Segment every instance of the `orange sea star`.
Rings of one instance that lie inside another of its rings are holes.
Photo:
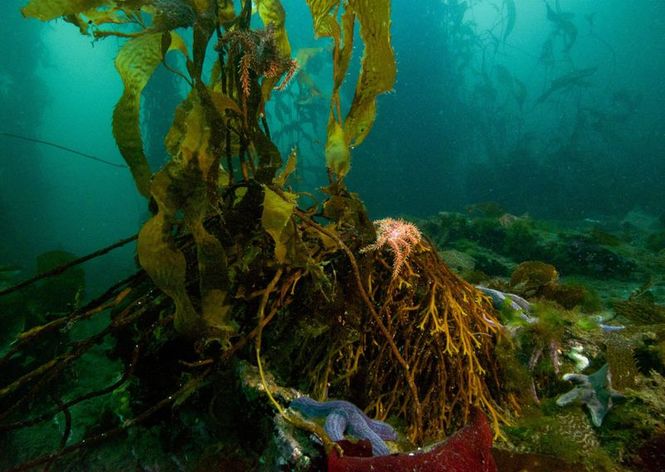
[[[416,245],[421,241],[422,235],[416,226],[401,219],[385,218],[374,222],[377,232],[377,238],[376,242],[361,249],[361,253],[372,251],[379,250],[386,246],[390,249],[394,257],[392,278],[394,279],[398,276],[401,269],[413,248]]]

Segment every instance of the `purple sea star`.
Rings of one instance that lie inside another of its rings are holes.
[[[386,423],[369,418],[361,409],[349,402],[341,400],[332,400],[324,402],[319,402],[308,397],[304,396],[294,399],[289,406],[306,417],[325,418],[324,429],[332,441],[336,442],[344,439],[345,432],[355,438],[369,440],[372,446],[374,456],[389,455],[390,451],[383,440],[397,440],[397,434],[393,428]]]

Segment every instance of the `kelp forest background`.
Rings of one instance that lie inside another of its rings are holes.
[[[665,87],[658,58],[665,50],[662,3],[644,1],[643,8],[569,1],[424,0],[419,2],[380,0],[27,0],[1,4],[0,118],[2,243],[0,247],[0,446],[0,467],[9,470],[134,467],[143,470],[270,470],[285,460],[283,446],[318,434],[324,444],[306,456],[322,461],[334,447],[321,425],[286,408],[297,395],[349,400],[370,416],[398,426],[401,451],[444,439],[482,410],[498,441],[528,407],[549,408],[561,390],[558,353],[576,335],[612,369],[636,370],[631,361],[638,342],[594,351],[587,331],[607,321],[591,317],[602,303],[590,290],[559,284],[557,269],[547,264],[518,265],[518,252],[587,275],[594,271],[627,281],[639,263],[599,249],[590,263],[563,252],[573,245],[546,238],[529,223],[531,217],[565,220],[619,219],[637,209],[665,225],[663,176]],[[472,284],[483,280],[484,272],[507,278],[500,287],[548,301],[521,319]],[[657,284],[658,262],[650,262],[623,308],[627,317],[662,324],[660,305],[641,297]],[[503,255],[472,271],[460,252],[444,260],[443,245],[456,243],[476,251],[482,242]],[[507,331],[523,332],[514,354],[507,354]],[[421,230],[398,216],[423,217]],[[646,242],[662,253],[664,237]],[[592,233],[609,246],[609,235]],[[655,347],[650,360],[665,358]],[[660,413],[661,403],[644,401]]]
[[[358,150],[349,182],[354,191],[359,192],[373,218],[399,214],[424,216],[488,201],[497,202],[513,213],[555,218],[621,216],[636,206],[658,213],[663,190],[657,179],[662,173],[662,121],[658,118],[663,106],[662,64],[663,41],[662,4],[646,0],[637,7],[618,2],[600,7],[584,1],[549,2],[551,11],[559,8],[565,21],[558,23],[542,1],[525,2],[510,9],[511,2],[427,0],[416,9],[401,0],[393,3],[392,43],[397,55],[399,73],[392,93],[381,97],[378,125]],[[123,165],[108,124],[108,109],[112,109],[123,89],[112,60],[121,42],[112,39],[94,42],[71,29],[24,20],[20,14],[21,2],[15,0],[2,5],[3,64],[1,89],[6,126],[0,131],[53,142]],[[82,255],[135,230],[147,213],[124,169],[73,156],[68,152],[2,135],[3,148],[26,159],[2,159],[0,171],[7,178],[2,193],[3,227],[13,244],[0,248],[3,260],[16,265],[58,245]],[[302,150],[293,184],[311,191],[326,183],[323,152],[326,133],[330,71],[324,41],[314,42],[311,18],[302,2],[286,2],[293,54],[307,61],[306,73],[295,81],[310,81],[310,87],[288,87],[267,104],[272,133],[283,155],[296,143]],[[144,90],[142,116],[147,157],[154,171],[167,159],[163,139],[171,124],[172,114],[150,110],[173,110],[185,92],[183,80],[159,66]],[[132,268],[114,256],[106,261],[115,271],[89,270],[93,285],[99,290]],[[342,100],[351,100],[355,83],[342,83]],[[568,77],[554,93],[539,101],[555,80]],[[362,50],[356,48],[349,71],[357,71]],[[106,214],[103,224],[90,224],[101,210]],[[45,224],[50,238],[38,237]],[[429,197],[424,199],[413,188],[422,189]],[[66,210],[77,205],[77,216]],[[579,69],[589,74],[574,77]]]

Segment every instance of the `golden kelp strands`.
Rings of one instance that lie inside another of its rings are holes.
[[[296,198],[295,194],[287,194],[279,195],[269,188],[264,188],[264,199],[262,217],[262,224],[266,232],[268,232],[275,242],[275,257],[279,263],[287,262],[287,246],[286,242],[293,236],[294,230],[289,226],[293,212],[296,206]]]

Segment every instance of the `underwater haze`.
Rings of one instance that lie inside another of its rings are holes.
[[[19,266],[27,275],[35,270],[34,262],[36,255],[53,250],[63,250],[82,255],[135,233],[145,215],[145,205],[136,194],[135,188],[114,142],[110,125],[110,115],[123,87],[114,69],[112,59],[117,50],[118,42],[95,43],[81,36],[76,29],[26,20],[20,13],[22,2],[11,0],[0,4],[3,61],[0,67],[0,112],[2,116],[0,174],[0,204],[2,241],[0,259],[3,263]],[[132,251],[127,251],[121,256],[93,262],[90,272],[92,286],[103,287],[132,268]],[[29,141],[28,139],[43,140],[103,159],[113,165],[94,160],[51,146]]]
[[[393,42],[397,57],[398,75],[394,93],[382,98],[376,129],[354,158],[354,173],[369,209],[381,216],[397,212],[427,214],[484,201],[498,202],[512,212],[559,218],[596,217],[609,214],[619,215],[638,207],[659,214],[663,211],[665,164],[665,81],[665,4],[657,0],[624,1],[528,0],[505,2],[499,0],[458,2],[425,1],[415,8],[411,2],[394,1]]]

